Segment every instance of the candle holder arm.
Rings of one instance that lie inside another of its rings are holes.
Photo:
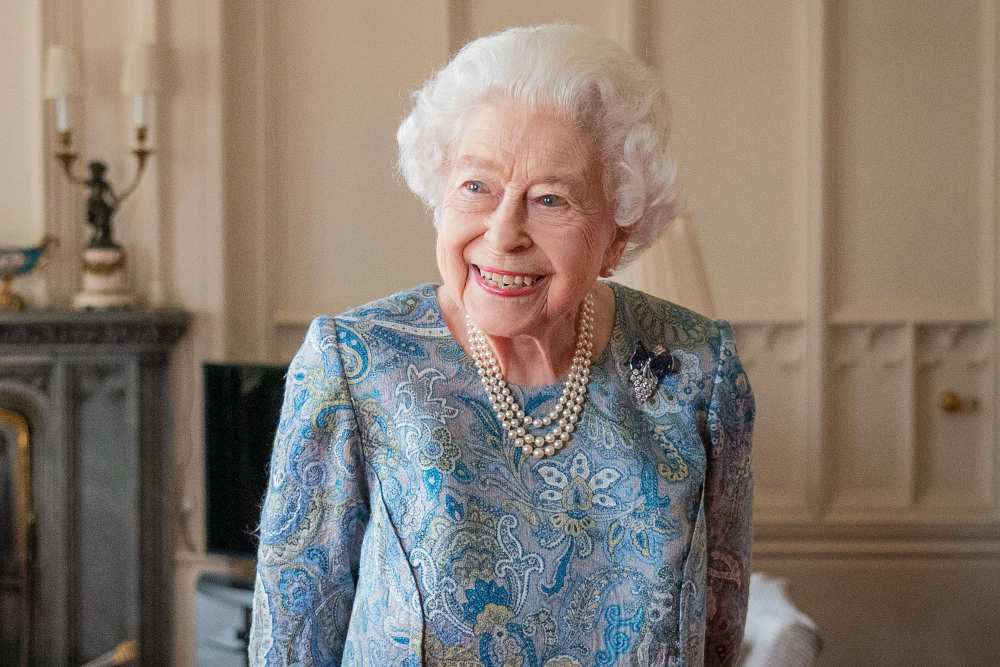
[[[59,133],[59,148],[54,155],[61,163],[66,177],[73,183],[80,185],[86,185],[88,179],[74,176],[73,171],[73,165],[78,157],[78,155],[72,148],[72,138],[70,130],[67,130]]]
[[[132,151],[137,160],[137,171],[132,181],[116,198],[116,203],[120,203],[133,193],[138,186],[147,164],[149,158],[154,151],[144,146],[139,146]]]

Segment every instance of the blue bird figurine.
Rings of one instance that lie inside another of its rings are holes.
[[[10,286],[14,276],[27,274],[36,267],[50,246],[58,245],[58,238],[51,235],[45,235],[38,246],[26,248],[7,246],[0,246],[0,311],[19,311],[24,309],[24,300],[12,291]]]

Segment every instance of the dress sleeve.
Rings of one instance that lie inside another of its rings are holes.
[[[340,664],[354,598],[362,539],[370,514],[366,468],[350,393],[338,351],[335,319],[323,315],[313,320],[302,345],[294,356],[286,376],[283,402],[270,465],[269,480],[260,520],[259,545],[249,647],[250,665],[315,665]]]
[[[755,415],[755,397],[737,352],[731,325],[727,320],[717,320],[719,335],[719,355],[707,417],[710,443],[705,492],[708,568],[707,576],[708,598],[705,651],[705,665],[733,665],[737,661],[745,623],[748,600],[752,532],[751,519],[752,494],[751,451],[752,432]]]

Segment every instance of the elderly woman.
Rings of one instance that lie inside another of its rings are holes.
[[[316,317],[290,366],[262,517],[250,653],[252,665],[446,665],[531,666],[732,664],[738,652],[747,604],[751,497],[750,451],[755,398],[736,352],[731,325],[609,281],[597,280],[645,249],[677,214],[674,162],[669,155],[667,101],[653,74],[616,45],[579,27],[516,28],[471,42],[415,95],[415,107],[399,128],[400,166],[407,185],[433,209],[441,285],[421,285],[338,315]]]

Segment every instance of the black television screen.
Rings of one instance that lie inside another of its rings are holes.
[[[287,365],[204,363],[206,519],[207,548],[210,552],[253,557],[257,553],[255,532],[267,483],[268,466],[281,410]]]

